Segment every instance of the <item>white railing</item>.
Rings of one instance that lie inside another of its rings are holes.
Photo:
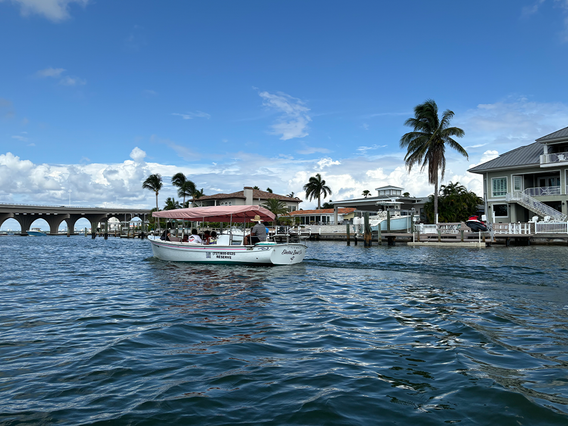
[[[494,234],[512,234],[525,235],[530,234],[534,232],[534,223],[522,223],[494,223],[490,225]]]
[[[462,228],[460,223],[441,223],[437,224],[416,224],[416,231],[422,234],[438,234],[438,230],[443,234],[458,234],[462,230],[469,231],[469,228],[466,226]]]
[[[544,154],[540,156],[540,164],[550,164],[568,161],[568,152],[558,152],[560,153],[556,153]]]
[[[560,188],[562,187],[558,186],[550,186],[548,187],[537,187],[529,188],[525,189],[524,193],[527,195],[534,197],[535,196],[559,195],[561,194]]]
[[[555,221],[566,221],[568,218],[566,215],[555,209],[533,198],[525,192],[516,191],[512,193],[508,193],[506,197],[507,201],[514,201],[532,211],[544,217],[548,216]]]
[[[568,222],[535,222],[535,234],[543,233],[568,234]]]

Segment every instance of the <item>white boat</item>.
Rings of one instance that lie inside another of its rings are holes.
[[[180,220],[218,222],[226,222],[230,223],[229,233],[218,236],[216,243],[207,245],[203,244],[178,241],[166,241],[156,237],[148,238],[151,243],[154,256],[161,260],[172,261],[205,263],[246,264],[273,265],[290,265],[303,262],[308,247],[302,243],[278,243],[271,241],[258,242],[252,245],[244,245],[242,234],[232,233],[231,228],[233,223],[249,223],[257,214],[262,221],[274,221],[274,214],[262,207],[256,206],[213,206],[181,209],[153,212],[153,217]]]
[[[370,216],[369,221],[372,231],[376,232],[380,229],[382,232],[387,231],[390,227],[390,231],[407,231],[411,229],[412,223],[412,215],[402,215],[396,211],[390,218],[390,226],[389,226],[386,212],[380,212],[376,215]],[[363,234],[364,232],[364,218],[354,218],[353,222],[355,226],[356,232]]]

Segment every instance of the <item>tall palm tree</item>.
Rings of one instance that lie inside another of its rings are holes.
[[[364,190],[362,194],[365,198],[369,197],[367,196],[370,195],[370,191],[368,190]]]
[[[321,197],[325,198],[332,193],[331,189],[326,185],[325,186],[326,181],[322,180],[321,176],[318,172],[314,178],[314,176],[310,177],[309,182],[305,184],[303,188],[306,193],[306,199],[312,200],[313,198],[317,198],[318,202],[318,210],[321,209]]]
[[[159,192],[162,188],[163,184],[162,178],[160,174],[151,174],[143,183],[142,187],[144,188],[142,189],[148,189],[155,192],[156,198],[156,210],[159,210],[158,203],[158,196]]]
[[[414,130],[403,135],[400,141],[400,148],[408,148],[404,159],[409,172],[415,164],[421,164],[421,172],[428,166],[428,183],[435,185],[434,198],[434,221],[438,214],[438,190],[439,180],[444,178],[446,162],[445,155],[446,144],[468,159],[468,154],[464,148],[452,138],[455,137],[463,137],[465,133],[461,128],[449,127],[450,121],[454,114],[452,110],[445,110],[440,120],[438,116],[438,107],[434,100],[428,100],[414,108],[414,118],[410,118],[403,123]]]
[[[270,198],[263,204],[261,206],[271,211],[276,216],[274,221],[278,222],[278,217],[287,214],[288,210],[287,206],[284,202],[279,200],[275,198]]]
[[[192,196],[196,190],[195,184],[191,180],[187,179],[185,175],[181,172],[175,174],[172,178],[172,185],[179,187],[177,192],[179,197],[183,197],[183,202],[182,206],[185,206],[186,202],[186,196]]]

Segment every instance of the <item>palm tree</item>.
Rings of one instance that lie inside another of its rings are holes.
[[[468,154],[464,148],[451,137],[463,137],[465,133],[461,128],[449,127],[450,121],[455,112],[448,110],[444,111],[441,120],[438,116],[438,108],[434,100],[428,100],[414,108],[414,118],[410,118],[403,123],[414,130],[403,135],[400,141],[400,147],[407,147],[407,152],[405,156],[405,162],[409,172],[415,164],[421,164],[421,172],[428,166],[428,183],[435,185],[434,198],[434,217],[436,221],[438,213],[438,190],[439,180],[444,178],[446,162],[445,155],[446,144],[468,159]]]
[[[292,192],[291,193],[287,195],[287,197],[292,198],[296,197],[295,196],[295,194],[296,193]]]
[[[191,180],[187,179],[185,175],[181,172],[175,174],[171,180],[173,186],[179,187],[177,192],[179,197],[183,197],[183,207],[187,203],[185,202],[186,196],[193,196],[196,189],[195,184]]]
[[[273,190],[272,189],[268,187],[266,190],[266,192],[273,193]]]
[[[366,199],[369,194],[370,196],[370,191],[368,190],[364,190],[362,194]]]
[[[318,172],[314,178],[314,176],[310,177],[309,182],[305,184],[303,188],[306,193],[306,199],[312,200],[314,198],[318,198],[318,210],[321,209],[321,197],[325,198],[332,193],[331,189],[325,185],[326,181],[321,179],[321,176]]]
[[[200,190],[198,190],[196,189],[192,194],[194,202],[203,196],[205,196],[203,189],[202,187]]]
[[[165,204],[164,210],[172,210],[180,208],[180,205],[178,201],[177,201],[172,197],[173,198],[168,197]]]
[[[160,174],[151,174],[143,183],[142,187],[144,188],[142,189],[148,189],[155,192],[156,198],[156,210],[159,210],[158,203],[158,195],[163,185],[163,183],[162,178]]]
[[[263,204],[261,206],[271,211],[276,216],[274,221],[278,222],[278,217],[287,214],[288,210],[287,206],[284,202],[279,200],[275,198],[270,198]]]

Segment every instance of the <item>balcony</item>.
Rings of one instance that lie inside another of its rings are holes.
[[[540,156],[540,163],[541,167],[545,167],[559,164],[560,163],[568,163],[568,152],[560,152],[554,153],[544,154]]]
[[[524,193],[532,197],[537,197],[555,195],[561,195],[561,187],[559,186],[550,186],[546,187],[534,187],[525,189]]]

